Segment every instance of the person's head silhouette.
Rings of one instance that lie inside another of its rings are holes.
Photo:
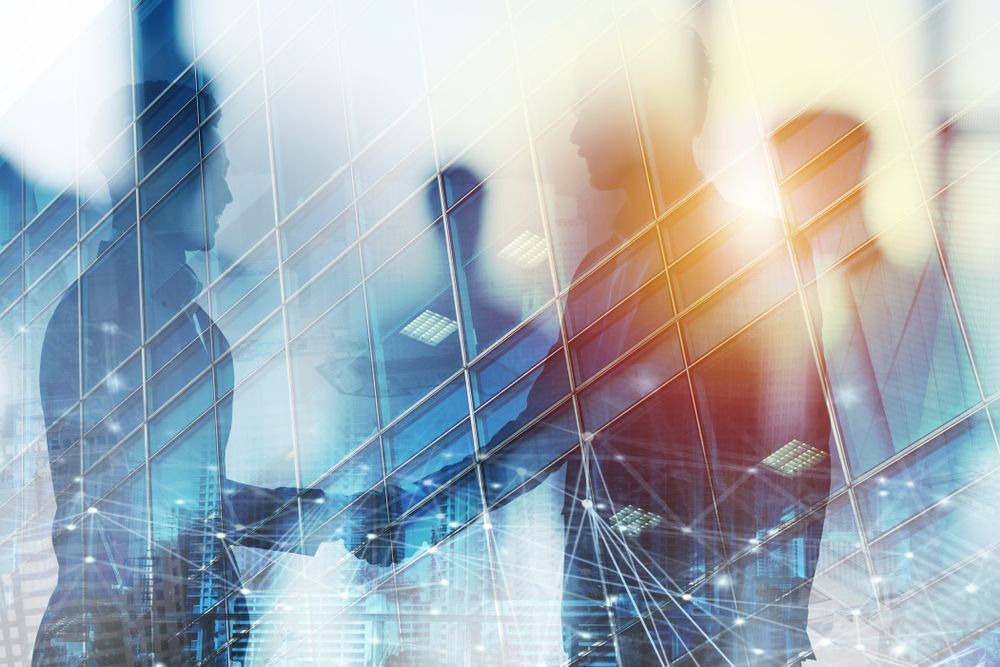
[[[660,205],[668,205],[685,194],[701,180],[693,155],[693,139],[700,134],[705,120],[712,74],[712,65],[700,36],[692,28],[676,28],[668,31],[648,46],[627,65],[630,99],[634,105],[635,114],[625,111],[625,100],[618,99],[620,89],[614,89],[615,99],[599,95],[578,106],[576,123],[570,139],[578,147],[577,152],[586,162],[591,184],[598,190],[626,190],[630,197],[643,197],[642,187],[646,182],[642,160],[644,154]],[[636,121],[641,134],[643,154],[636,149]]]
[[[225,209],[234,199],[226,181],[229,162],[220,143],[218,123],[221,114],[217,113],[201,128],[202,146],[217,146],[218,158],[202,161],[202,176],[204,187],[204,207],[197,206],[201,201],[180,202],[186,215],[155,216],[155,222],[144,229],[144,243],[153,243],[170,257],[183,257],[183,252],[207,251],[213,247],[220,219]],[[132,186],[133,180],[127,170],[121,168],[121,152],[107,149],[114,139],[108,135],[107,128],[122,128],[132,118],[133,98],[158,100],[167,96],[195,99],[195,91],[191,88],[162,81],[147,81],[136,85],[123,87],[102,105],[99,119],[88,138],[89,147],[98,156],[96,165],[106,181],[111,202],[119,202]],[[209,92],[203,90],[200,94],[203,109],[215,109],[217,105]],[[172,168],[165,163],[152,169]],[[126,216],[124,224],[131,224],[131,219]],[[178,145],[187,140],[182,137],[177,140]],[[113,224],[117,227],[123,223],[117,219]],[[147,143],[158,140],[155,134]],[[144,146],[139,146],[140,157]],[[169,131],[165,127],[160,133]]]

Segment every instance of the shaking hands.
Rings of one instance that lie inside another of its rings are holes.
[[[349,498],[350,504],[334,522],[332,540],[342,539],[347,550],[371,564],[383,567],[390,565],[395,557],[401,552],[400,535],[400,526],[389,518],[398,516],[399,500],[402,492],[397,485],[387,484]]]

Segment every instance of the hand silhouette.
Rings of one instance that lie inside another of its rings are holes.
[[[389,520],[390,512],[392,516],[398,515],[398,507],[401,490],[395,484],[388,484],[354,496],[352,503],[347,509],[343,518],[338,524],[338,532],[343,539],[346,548],[360,558],[371,564],[385,567],[392,563],[395,555],[399,553],[398,535],[399,526]]]

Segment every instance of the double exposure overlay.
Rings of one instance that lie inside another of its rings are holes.
[[[1000,586],[990,574],[1000,557],[1000,444],[993,421],[1000,384],[1000,179],[1000,4],[974,1],[612,0],[297,0],[100,0],[70,21],[64,3],[4,22],[9,39],[24,34],[0,64],[7,83],[0,99],[0,664],[41,666],[597,666],[1000,665]]]

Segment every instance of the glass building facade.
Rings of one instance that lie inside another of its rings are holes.
[[[596,0],[197,2],[183,0],[111,1],[0,120],[0,663],[12,665],[1000,665],[1000,595],[989,579],[999,544],[1000,450],[992,413],[1000,385],[1000,354],[989,351],[1000,319],[991,288],[1000,274],[1000,80],[995,70],[1000,9],[978,2],[834,3]]]

